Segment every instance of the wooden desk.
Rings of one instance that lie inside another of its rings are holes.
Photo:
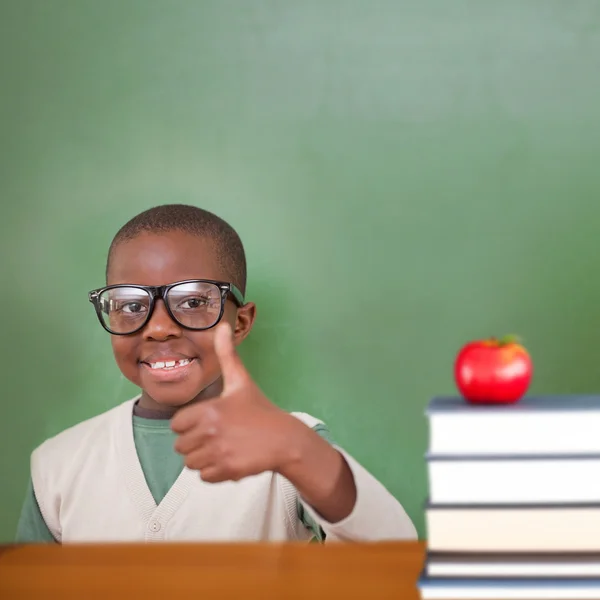
[[[425,549],[423,543],[410,543],[303,545],[177,545],[35,546],[5,547],[0,552],[0,598],[8,600],[58,599],[71,598],[90,600],[98,598],[114,600],[128,599],[216,600],[222,598],[250,599],[351,598],[413,600],[419,599],[416,581],[422,567]]]

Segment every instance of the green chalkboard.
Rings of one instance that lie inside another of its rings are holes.
[[[327,421],[335,437],[401,499],[422,535],[427,482],[423,456],[429,440],[424,408],[432,395],[453,393],[452,358],[460,344],[471,337],[516,332],[524,337],[537,365],[532,391],[540,393],[591,392],[600,388],[600,277],[600,2],[579,0],[411,0],[254,0],[3,0],[0,4],[0,180],[3,262],[1,472],[0,540],[11,540],[25,490],[30,450],[47,437],[136,394],[113,364],[109,340],[96,321],[86,291],[102,284],[106,250],[116,229],[137,212],[161,202],[190,202],[217,212],[236,226],[246,245],[249,263],[249,297],[259,305],[257,326],[242,350],[249,367],[267,394],[284,408],[306,411]]]

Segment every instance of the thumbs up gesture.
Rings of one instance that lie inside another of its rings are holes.
[[[199,471],[203,480],[212,483],[229,480],[237,481],[242,478],[268,471],[281,472],[287,463],[294,459],[293,454],[301,445],[301,440],[313,432],[297,419],[270,402],[252,379],[235,349],[230,326],[223,322],[215,330],[215,351],[221,367],[223,386],[220,396],[181,409],[172,419],[171,427],[179,436],[175,445],[175,450],[184,456],[186,467]]]

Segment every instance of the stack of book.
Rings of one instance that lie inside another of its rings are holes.
[[[527,397],[512,405],[472,405],[459,398],[437,398],[431,401],[427,411],[430,427],[429,451],[426,456],[429,482],[429,497],[426,509],[427,555],[418,586],[422,599],[452,599],[559,598],[600,599],[600,396],[552,396],[548,397]]]

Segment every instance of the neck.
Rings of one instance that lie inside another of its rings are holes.
[[[216,381],[212,383],[204,389],[195,397],[191,400],[182,404],[168,404],[154,400],[147,392],[143,391],[140,398],[136,404],[143,412],[151,417],[169,419],[180,409],[193,404],[219,396],[222,390],[222,379],[219,377]]]

